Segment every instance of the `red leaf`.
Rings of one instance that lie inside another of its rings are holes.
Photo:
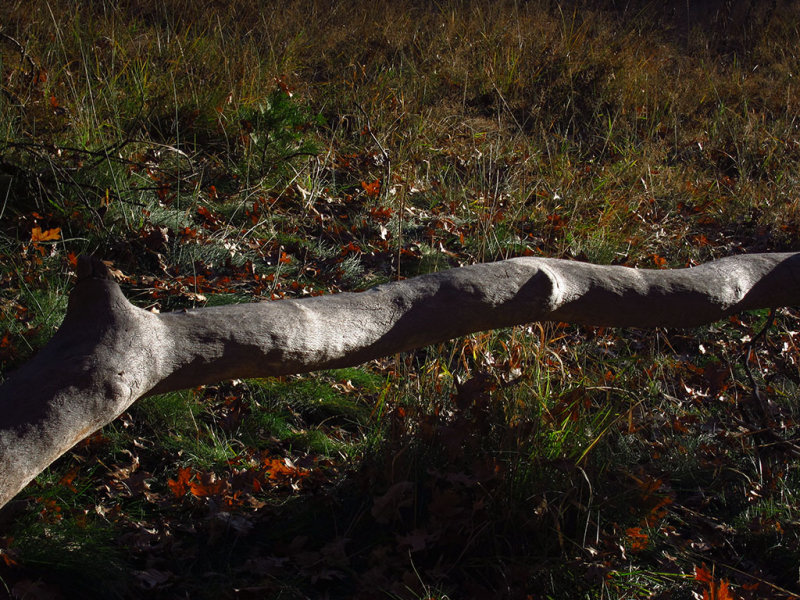
[[[0,361],[10,359],[14,357],[15,353],[15,349],[10,337],[10,335],[7,331],[0,339]]]
[[[352,253],[361,254],[362,250],[358,245],[353,242],[349,242],[348,244],[342,247],[342,255],[345,255],[352,252]]]
[[[35,500],[40,503],[42,507],[39,513],[40,517],[50,522],[60,521],[62,519],[61,508],[54,499],[39,497]]]
[[[291,98],[293,95],[292,89],[280,78],[275,78],[275,83],[285,94]]]

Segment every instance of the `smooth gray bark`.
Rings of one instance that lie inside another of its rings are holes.
[[[0,387],[0,506],[4,505],[25,485],[74,444],[116,418],[136,400],[144,396],[237,378],[265,377],[359,364],[368,360],[480,331],[543,320],[626,327],[688,327],[707,323],[744,310],[800,304],[800,253],[772,253],[729,257],[689,269],[645,270],[544,258],[520,258],[465,267],[378,286],[365,292],[207,308],[157,315],[130,305],[100,260],[82,257],[64,323],[49,343]]]

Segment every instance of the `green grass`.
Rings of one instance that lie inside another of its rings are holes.
[[[244,0],[219,8],[192,0],[91,5],[62,0],[4,3],[0,20],[0,373],[12,372],[48,340],[63,317],[77,254],[90,252],[112,262],[127,296],[140,306],[159,311],[360,290],[382,282],[481,261],[533,254],[640,267],[681,267],[740,252],[795,250],[800,232],[797,177],[798,9],[729,2],[711,16],[645,3],[417,3],[290,3],[277,10]],[[767,318],[761,311],[695,330],[637,331],[540,324],[476,335],[344,370],[221,385],[143,399],[116,421],[50,466],[0,517],[0,588],[22,595],[28,585],[56,586],[65,597],[204,597],[461,598],[688,598],[709,590],[694,574],[704,564],[735,590],[766,598],[796,597],[797,517],[798,313],[784,308],[748,366],[773,409],[755,402],[742,355]],[[34,230],[56,233],[47,241],[34,240]]]

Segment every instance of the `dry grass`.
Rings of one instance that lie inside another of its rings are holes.
[[[377,282],[466,263],[532,254],[644,267],[687,265],[740,251],[793,250],[799,234],[798,7],[791,3],[709,2],[706,12],[654,2],[287,2],[273,8],[255,0],[91,3],[11,0],[0,7],[0,253],[0,360],[7,371],[42,345],[59,322],[74,253],[97,252],[124,272],[126,293],[141,305],[169,308],[365,288]],[[82,597],[328,597],[679,598],[709,590],[701,564],[715,565],[714,579],[728,578],[741,598],[786,598],[800,594],[794,579],[797,545],[797,313],[786,309],[758,354],[754,375],[780,411],[773,422],[758,413],[740,354],[766,315],[750,315],[698,331],[621,332],[546,324],[478,335],[342,373],[216,387],[146,402],[56,465],[21,495],[19,513],[0,530],[0,582],[20,591],[40,580]],[[251,480],[269,457],[293,458],[303,483],[267,478],[255,492]],[[185,469],[228,486],[225,492],[174,495],[171,486]],[[70,591],[99,556],[112,556],[106,576],[119,584]],[[60,229],[60,239],[36,243],[32,228]]]

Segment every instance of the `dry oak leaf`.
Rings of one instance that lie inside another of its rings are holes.
[[[59,227],[54,228],[43,231],[40,227],[33,227],[31,233],[31,241],[34,242],[53,241],[61,239],[61,228]]]

